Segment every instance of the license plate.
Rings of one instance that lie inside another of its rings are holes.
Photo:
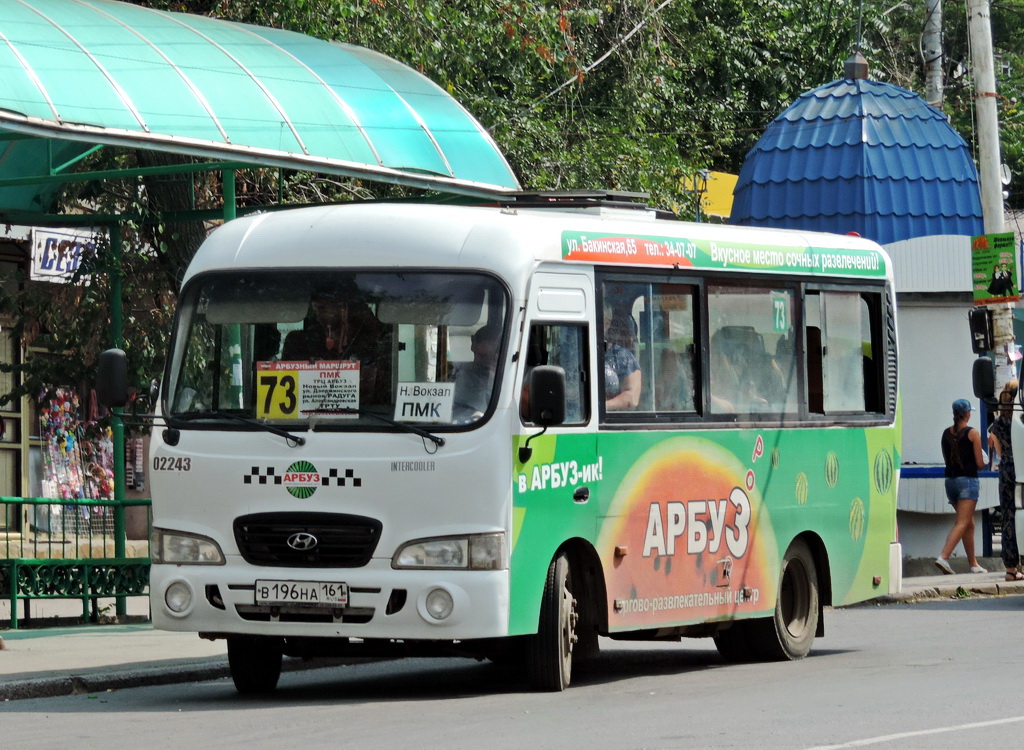
[[[258,580],[255,583],[255,604],[260,605],[293,605],[331,607],[344,607],[348,605],[348,587],[347,583],[308,581]]]

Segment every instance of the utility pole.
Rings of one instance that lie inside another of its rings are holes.
[[[942,108],[944,93],[942,35],[942,0],[926,0],[926,16],[922,39],[922,51],[925,76],[925,99],[928,104],[938,109]]]
[[[997,234],[1005,231],[997,98],[991,30],[990,0],[968,0],[970,38],[973,52],[972,73],[975,90],[976,124],[981,199],[985,234]],[[996,372],[996,392],[1000,392],[1004,384],[1015,377],[1015,367],[1009,357],[1009,350],[1014,346],[1013,319],[1013,303],[1000,303],[991,306],[993,314],[993,338]]]

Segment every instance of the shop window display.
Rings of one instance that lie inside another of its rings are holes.
[[[40,438],[42,446],[41,497],[61,499],[113,499],[113,443],[110,429],[99,425],[94,412],[83,415],[79,395],[71,388],[57,388],[49,397],[43,396],[39,403]],[[46,518],[36,518],[36,528],[53,532],[96,533],[113,533],[113,515],[107,507],[67,506],[39,511],[48,513]]]

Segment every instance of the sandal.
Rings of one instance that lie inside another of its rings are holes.
[[[1021,571],[1017,570],[1010,571],[1008,570],[1005,575],[1005,581],[1013,581],[1024,580],[1024,575]]]

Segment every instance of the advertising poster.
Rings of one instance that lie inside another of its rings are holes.
[[[980,305],[1018,301],[1020,292],[1017,272],[1016,249],[1013,232],[1007,233],[980,235],[972,238],[972,284],[974,305]]]

